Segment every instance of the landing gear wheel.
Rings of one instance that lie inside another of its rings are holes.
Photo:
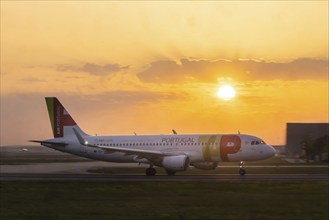
[[[149,176],[154,176],[156,174],[156,170],[152,167],[148,168],[145,170],[146,175]]]
[[[239,174],[242,176],[246,174],[246,172],[244,168],[244,161],[241,161],[239,165]]]
[[[176,173],[176,171],[170,170],[166,170],[167,175],[172,176],[174,176]]]

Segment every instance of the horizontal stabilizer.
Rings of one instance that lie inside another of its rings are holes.
[[[33,140],[28,141],[31,142],[39,143],[44,146],[55,146],[64,147],[68,145],[67,143],[63,142],[57,142],[43,141]]]

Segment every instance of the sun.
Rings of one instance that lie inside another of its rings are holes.
[[[230,100],[234,98],[235,96],[235,90],[233,86],[226,84],[227,85],[223,85],[218,88],[217,95],[220,98],[226,100]]]

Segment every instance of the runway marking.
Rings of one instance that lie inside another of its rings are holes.
[[[251,174],[242,176],[231,174],[202,175],[179,175],[175,176],[159,175],[151,177],[140,174],[115,174],[117,175],[102,174],[34,174],[6,173],[0,175],[0,181],[94,181],[117,182],[141,182],[145,181],[164,182],[248,182],[252,183],[265,182],[329,182],[329,175],[323,174],[255,174]]]

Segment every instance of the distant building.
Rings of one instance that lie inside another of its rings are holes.
[[[329,123],[287,123],[286,136],[286,148],[285,148],[287,155],[292,156],[299,156],[303,155],[303,151],[302,146],[303,142],[308,139],[310,140],[314,140],[329,134]]]
[[[276,151],[276,155],[282,155],[286,153],[285,150],[285,145],[272,145]]]

